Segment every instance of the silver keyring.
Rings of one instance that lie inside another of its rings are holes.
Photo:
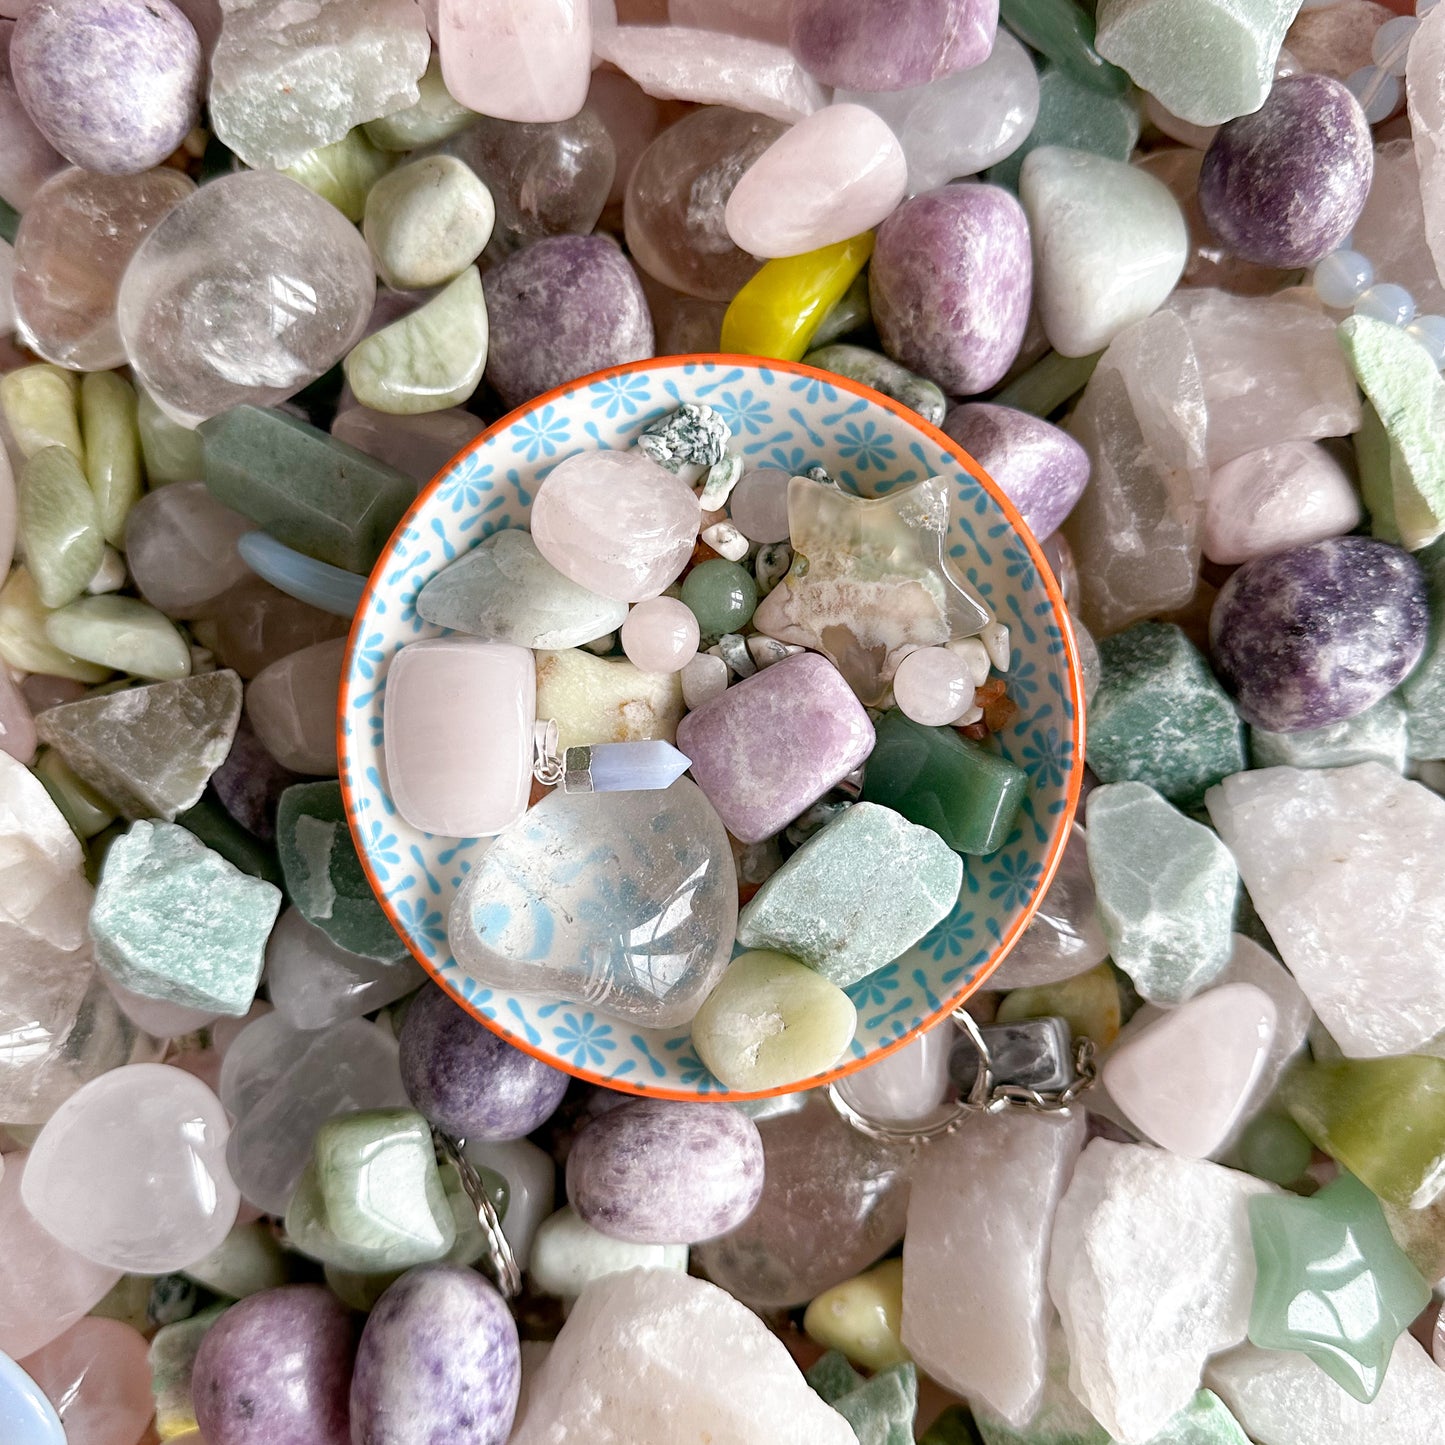
[[[521,1271],[510,1243],[503,1232],[500,1219],[476,1169],[463,1153],[466,1140],[451,1137],[433,1128],[433,1138],[439,1156],[456,1168],[464,1191],[476,1211],[487,1247],[484,1259],[488,1273],[504,1298],[510,1299],[520,1293],[522,1285]]]

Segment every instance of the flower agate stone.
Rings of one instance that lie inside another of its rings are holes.
[[[436,34],[446,88],[461,105],[507,121],[536,122],[562,121],[578,113],[587,97],[594,40],[590,6],[565,0],[439,0]]]
[[[693,762],[693,776],[732,834],[744,843],[760,842],[776,833],[861,764],[873,749],[873,726],[835,667],[816,654],[800,654],[783,660],[736,685],[687,715],[678,728],[678,746]]]
[[[1182,1159],[1161,1150],[1095,1139],[1084,1149],[1055,1215],[1047,1287],[1061,1315],[1071,1361],[1070,1386],[1114,1440],[1146,1443],[1195,1395],[1207,1357],[1244,1340],[1256,1273],[1249,1245],[1248,1200],[1271,1189],[1263,1182],[1207,1162]]]
[[[947,409],[947,400],[935,383],[916,375],[884,356],[865,347],[835,342],[810,351],[802,358],[805,364],[848,377],[881,392],[915,411],[932,425],[940,425]],[[772,540],[786,540],[785,530],[783,536]]]
[[[631,608],[622,624],[620,640],[628,660],[645,673],[679,673],[697,653],[700,640],[699,622],[691,608],[679,599],[663,596],[644,601]]]
[[[1181,814],[1144,783],[1126,782],[1103,785],[1089,796],[1088,861],[1097,893],[1099,917],[1115,963],[1129,976],[1143,997],[1157,1003],[1179,1004],[1220,975],[1232,954],[1231,927],[1240,878],[1228,849],[1211,830]]]
[[[936,381],[947,392],[966,395],[987,390],[1002,380],[1023,342],[1032,292],[1033,265],[1029,252],[1029,225],[1017,200],[1000,188],[973,183],[947,186],[908,199],[878,229],[875,254],[869,271],[872,314],[886,352],[901,364]]]
[[[1134,166],[1081,151],[1049,146],[1033,150],[1023,164],[1019,188],[1033,243],[1039,314],[1050,344],[1065,357],[1085,356],[1106,347],[1120,333],[1151,314],[1166,300],[1182,273],[1188,250],[1188,231],[1180,207],[1163,183]]]
[[[271,172],[242,172],[214,180],[177,205],[143,240],[125,274],[119,293],[118,319],[127,354],[138,381],[167,415],[188,427],[241,404],[267,404],[288,398],[340,360],[363,333],[376,289],[370,252],[353,226],[334,207],[294,181]]]
[[[1268,97],[1284,35],[1299,8],[1292,0],[1137,0],[1102,0],[1097,18],[1096,46],[1102,56],[1127,72],[1137,85],[1156,97],[1173,114],[1196,125],[1215,125],[1258,110]],[[1189,54],[1195,63],[1180,65],[1180,55]]]
[[[133,174],[157,165],[178,148],[197,119],[203,63],[200,41],[185,14],[169,0],[40,0],[24,9],[10,43],[10,65],[17,94],[32,120],[53,147],[85,170],[109,174]]]
[[[653,1245],[622,1241],[603,1234],[581,1220],[570,1206],[564,1206],[544,1220],[538,1229],[528,1273],[532,1287],[542,1293],[562,1299],[569,1307],[594,1280],[625,1272],[673,1270],[686,1274],[688,1262],[688,1247],[680,1244]]]
[[[264,1290],[229,1308],[205,1333],[195,1357],[190,1383],[197,1424],[213,1445],[349,1445],[347,1396],[357,1336],[353,1316],[327,1289],[305,1283]]]
[[[414,1106],[442,1131],[468,1141],[520,1139],[542,1125],[560,1104],[569,1076],[515,1047],[465,1011],[443,989],[430,985],[410,1004],[400,1034],[400,1062],[403,1083]]]
[[[79,597],[104,559],[104,543],[96,501],[82,468],[71,453],[63,447],[46,447],[30,458],[21,471],[18,502],[18,537],[42,604],[48,608],[59,608]]]
[[[136,1329],[115,1319],[82,1319],[57,1340],[23,1361],[23,1367],[56,1405],[68,1445],[135,1445],[142,1437],[154,1412],[147,1359],[147,1341]],[[16,1445],[30,1445],[23,1432]]]
[[[601,451],[582,452],[562,461],[546,477],[536,495],[531,514],[531,535],[542,557],[577,586],[619,601],[635,602],[659,595],[680,573],[693,552],[700,515],[695,497],[687,485],[638,451]]]
[[[1438,953],[1428,945],[1442,905],[1434,880],[1433,854],[1445,841],[1445,800],[1378,763],[1361,763],[1348,768],[1309,770],[1277,767],[1227,778],[1207,799],[1211,819],[1235,855],[1251,897],[1283,958],[1327,1029],[1348,1056],[1362,1058],[1410,1052],[1445,1030],[1445,979]]]
[[[693,1243],[722,1235],[740,1224],[756,1205],[763,1186],[763,1151],[756,1124],[739,1111],[707,1104],[641,1099],[617,1107],[588,1123],[568,1153],[566,1171],[568,1200],[580,1218],[607,1236],[640,1243]]]
[[[93,696],[47,709],[36,720],[39,739],[55,749],[79,778],[117,806],[125,817],[172,819],[198,802],[209,778],[225,759],[239,722],[242,698],[241,682],[234,672],[223,671]]]
[[[858,91],[894,91],[927,83],[945,75],[975,67],[986,60],[995,42],[999,7],[991,0],[925,0],[902,11],[883,0],[846,0],[842,5],[825,0],[795,0],[791,10],[789,44],[805,68],[823,84]]]
[[[744,1445],[764,1438],[772,1445],[855,1445],[853,1428],[808,1387],[782,1342],[743,1304],[709,1283],[668,1270],[634,1270],[597,1281],[584,1291],[529,1388],[529,1404],[510,1445],[562,1445],[584,1419],[593,1445],[676,1445],[681,1439],[712,1439],[718,1445]]]
[[[1086,1139],[1083,1115],[1035,1116],[1020,1111],[982,1118],[958,1133],[928,1143],[914,1172],[903,1258],[902,1341],[922,1370],[949,1389],[980,1401],[1015,1425],[1025,1426],[1041,1402],[1046,1368],[1049,1304],[1044,1285],[1054,1214]]]
[[[68,1247],[108,1267],[152,1274],[173,1270],[207,1254],[220,1243],[235,1222],[240,1198],[225,1166],[224,1151],[229,1126],[219,1101],[203,1083],[184,1071],[159,1064],[133,1064],[93,1079],[61,1105],[42,1131],[30,1155],[21,1191],[26,1206],[45,1229]],[[96,1190],[96,1178],[105,1180],[104,1190]]]
[[[1300,731],[1343,721],[1364,712],[1392,690],[1415,668],[1425,648],[1429,610],[1421,567],[1407,552],[1371,538],[1342,536],[1248,562],[1230,577],[1215,600],[1210,619],[1210,643],[1217,674],[1234,696],[1239,713],[1249,724],[1280,732]]]
[[[598,744],[659,740],[673,742],[684,709],[680,674],[644,673],[625,658],[603,658],[581,649],[537,653],[537,717],[558,722],[560,750]]]
[[[484,292],[490,323],[487,376],[508,407],[514,407],[586,373],[653,355],[654,335],[648,306],[637,275],[617,245],[606,236],[548,236],[525,247],[486,273]]]
[[[461,967],[496,988],[549,994],[593,1006],[647,1027],[670,1027],[688,1021],[727,965],[736,919],[736,882],[731,852],[721,822],[700,789],[681,778],[663,793],[551,794],[499,837],[472,871],[452,907],[448,936]]]
[[[468,165],[451,155],[431,155],[405,165],[382,178],[367,194],[363,232],[375,257],[381,279],[390,287],[405,290],[436,286],[451,280],[477,259],[491,235],[494,211],[491,193]]]
[[[1104,674],[1089,713],[1088,764],[1102,782],[1142,781],[1182,809],[1198,808],[1208,788],[1245,768],[1244,730],[1230,700],[1216,680],[1207,662],[1177,625],[1143,622],[1104,640],[1099,649]]]

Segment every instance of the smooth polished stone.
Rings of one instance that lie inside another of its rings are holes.
[[[442,74],[440,58],[434,53],[424,73],[417,82],[419,98],[416,104],[365,123],[363,130],[372,144],[386,152],[406,152],[443,141],[465,128],[476,118],[476,113],[456,101],[447,89]]]
[[[926,1119],[943,1103],[949,1087],[948,1059],[953,1039],[952,1029],[939,1025],[915,1037],[909,1044],[846,1076],[836,1087],[846,1102],[868,1120],[883,1124],[906,1124]]]
[[[402,472],[419,486],[431,481],[484,427],[481,420],[461,408],[401,417],[354,406],[339,411],[330,428],[333,437]]]
[[[995,42],[999,7],[990,0],[928,0],[903,12],[881,0],[852,0],[843,14],[827,0],[796,0],[790,12],[789,46],[807,70],[825,85],[863,91],[894,91],[974,67],[986,60]]]
[[[27,460],[46,447],[62,446],[83,464],[84,450],[79,428],[78,404],[79,382],[74,373],[53,365],[33,365],[10,371],[0,378],[0,404],[16,450]]]
[[[687,1272],[688,1247],[680,1244],[651,1245],[619,1240],[606,1235],[582,1221],[571,1206],[565,1206],[546,1218],[537,1230],[529,1270],[531,1286],[543,1294],[558,1297],[570,1306],[593,1281],[615,1274],[638,1270]]]
[[[210,603],[247,576],[248,568],[237,549],[238,540],[252,525],[249,520],[215,500],[200,480],[164,486],[141,498],[127,515],[124,539],[128,569],[143,597],[166,615],[179,618],[201,615]]]
[[[105,681],[109,675],[105,669],[72,657],[53,646],[45,635],[44,622],[50,610],[40,601],[33,578],[24,564],[16,564],[0,590],[0,654],[11,667],[19,671],[76,683],[94,684]]]
[[[697,617],[685,601],[664,596],[644,601],[631,608],[622,624],[620,638],[625,654],[634,665],[644,672],[663,673],[679,673],[696,654],[700,641],[700,631]]]
[[[216,1304],[190,1317],[162,1327],[153,1338],[150,1353],[152,1388],[156,1403],[155,1427],[162,1440],[180,1439],[190,1445],[198,1445],[200,1437],[196,1424],[196,1408],[192,1395],[193,1369],[196,1357],[204,1337],[228,1308],[226,1304]]]
[[[1254,767],[1335,768],[1374,760],[1403,773],[1411,746],[1407,708],[1397,694],[1390,694],[1354,719],[1300,732],[1280,733],[1252,727],[1249,733],[1249,757]]]
[[[239,676],[249,680],[275,661],[319,642],[346,636],[349,630],[348,620],[305,604],[254,576],[239,583],[206,609],[206,615],[191,625],[197,641],[209,649],[218,665],[234,669]]]
[[[190,427],[239,405],[264,405],[287,399],[339,361],[363,333],[375,293],[375,276],[369,251],[358,232],[335,208],[293,180],[271,172],[251,171],[220,177],[185,199],[148,233],[128,267],[119,292],[118,319],[126,353],[138,381],[170,418]]]
[[[200,462],[201,452],[199,436],[191,426],[178,423],[166,414],[143,388],[138,388],[137,421],[148,482],[154,487],[198,479],[202,475]]]
[[[495,210],[489,189],[465,162],[449,155],[432,155],[410,162],[382,178],[368,193],[363,231],[375,257],[382,280],[394,289],[411,290],[440,285],[459,275],[480,256],[491,234]]]
[[[692,567],[681,585],[681,600],[694,616],[702,637],[711,645],[717,639],[727,634],[740,635],[752,620],[758,601],[758,590],[752,574],[744,565],[721,558],[713,558]]]
[[[23,1368],[40,1386],[57,1409],[67,1445],[137,1445],[155,1412],[150,1386],[146,1339],[134,1328],[114,1319],[83,1319],[56,1340],[22,1362]],[[27,1445],[24,1435],[17,1445]]]
[[[341,139],[308,151],[283,169],[284,173],[332,204],[350,220],[358,221],[363,217],[368,191],[394,166],[395,158],[374,146],[360,126],[348,131]]]
[[[311,606],[349,620],[357,612],[367,580],[360,575],[337,568],[293,550],[261,531],[246,531],[236,542],[236,550],[250,570],[288,595]]]
[[[804,364],[850,378],[881,392],[915,411],[933,425],[940,425],[947,409],[947,401],[941,390],[934,382],[916,375],[884,356],[865,347],[834,343],[809,351],[803,358]],[[785,540],[786,536],[770,539],[754,538],[744,529],[751,540]]]
[[[18,537],[43,606],[59,608],[79,597],[102,563],[105,545],[95,498],[81,466],[67,448],[49,447],[37,452],[25,464],[19,478],[18,511]]]
[[[935,726],[953,723],[972,707],[975,690],[972,673],[967,661],[945,647],[920,648],[904,657],[893,679],[894,696],[898,709],[911,720],[922,725]]]
[[[78,838],[84,839],[93,838],[115,820],[116,810],[92,788],[81,781],[53,749],[46,748],[34,761],[34,771]]]
[[[268,1222],[256,1220],[237,1224],[219,1246],[207,1256],[187,1266],[185,1273],[192,1280],[226,1298],[243,1299],[262,1291],[276,1288],[289,1282],[291,1263]]]
[[[82,597],[51,613],[45,622],[48,640],[65,652],[111,669],[147,679],[176,680],[190,676],[192,661],[189,645],[174,625],[159,611],[137,599],[115,596]]]
[[[826,1348],[840,1351],[852,1362],[878,1372],[910,1358],[900,1339],[903,1285],[903,1261],[892,1259],[823,1292],[809,1304],[803,1323],[808,1336]]]
[[[558,722],[560,750],[610,743],[674,740],[684,707],[680,674],[644,673],[626,658],[601,658],[584,649],[537,653],[537,717]]]
[[[43,182],[66,167],[66,161],[42,134],[26,111],[17,93],[9,57],[13,26],[0,19],[0,125],[7,139],[0,158],[0,198],[16,210],[24,209]],[[6,11],[7,16],[18,13],[17,7],[13,6]]]
[[[581,108],[586,98],[595,40],[589,7],[569,0],[481,0],[440,0],[436,34],[446,88],[461,105],[507,121],[542,122],[565,120]]]
[[[92,372],[81,378],[80,413],[85,440],[87,477],[96,496],[99,525],[108,544],[123,549],[128,513],[143,494],[145,484],[139,435],[137,394],[131,384],[115,372]],[[110,591],[125,578],[122,570]],[[100,590],[94,578],[88,590]]]
[[[16,1445],[68,1445],[65,1432],[53,1406],[40,1385],[29,1372],[7,1356],[0,1355],[0,1426],[6,1430],[6,1438]]]

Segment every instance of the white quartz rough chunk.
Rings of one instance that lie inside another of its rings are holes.
[[[83,854],[73,831],[36,776],[9,753],[0,751],[0,923],[9,924],[58,950],[76,950],[87,938],[87,921],[93,893],[83,874]]]
[[[1418,169],[1426,235],[1438,272],[1445,275],[1445,15],[1436,7],[1422,21],[1410,44],[1406,77],[1408,109]]]
[[[1272,768],[1233,775],[1205,796],[1210,817],[1235,856],[1248,892],[1285,962],[1326,1027],[1348,1057],[1363,1058],[1409,1053],[1445,1030],[1445,953],[1438,944],[1445,926],[1442,861],[1445,857],[1445,799],[1376,762],[1335,769]]]

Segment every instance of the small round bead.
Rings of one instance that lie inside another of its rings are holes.
[[[1374,267],[1368,257],[1357,251],[1341,249],[1323,258],[1314,269],[1313,284],[1320,301],[1326,306],[1341,310],[1349,309],[1374,282]]]
[[[1383,23],[1375,33],[1372,43],[1372,58],[1377,66],[1396,77],[1404,77],[1410,42],[1420,22],[1415,16],[1397,16]]]
[[[1433,314],[1425,314],[1417,317],[1404,329],[1427,350],[1437,367],[1445,367],[1445,316]]]
[[[897,707],[914,722],[934,726],[952,723],[972,705],[975,685],[965,659],[944,647],[926,647],[908,654],[899,665],[894,678],[894,694]]]
[[[621,642],[627,658],[642,671],[657,674],[670,674],[680,671],[697,652],[700,634],[698,621],[691,609],[681,601],[670,597],[660,596],[634,605],[621,627]]]
[[[1400,82],[1396,77],[1380,70],[1377,66],[1372,65],[1361,68],[1350,75],[1345,84],[1357,97],[1369,122],[1375,124],[1388,118],[1398,106],[1401,96]]]
[[[712,559],[695,566],[683,583],[682,600],[694,613],[703,636],[714,639],[726,633],[737,633],[750,621],[758,601],[757,585],[751,573],[743,565],[722,559]]]
[[[1384,282],[1373,285],[1356,300],[1353,310],[1356,315],[1369,317],[1397,326],[1405,326],[1413,319],[1416,309],[1414,299],[1405,288],[1393,283]]]
[[[785,471],[770,469],[759,469],[746,473],[734,489],[730,501],[730,514],[732,522],[745,537],[752,541],[764,544],[789,540],[787,496],[791,474]]]

